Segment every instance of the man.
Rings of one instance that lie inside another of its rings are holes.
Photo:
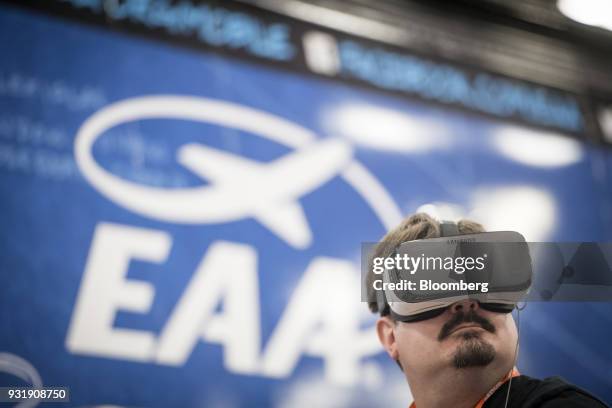
[[[472,299],[466,299],[445,306],[414,321],[406,322],[394,319],[387,302],[383,307],[379,301],[369,301],[370,311],[381,314],[376,326],[379,339],[389,356],[396,361],[405,374],[414,398],[411,408],[435,408],[442,407],[465,408],[522,407],[530,408],[585,407],[607,407],[604,403],[582,390],[557,377],[540,380],[520,374],[514,366],[518,349],[517,327],[509,311],[492,311],[489,306]],[[426,214],[416,214],[407,218],[394,230],[388,233],[374,250],[373,257],[390,257],[403,242],[441,237],[441,224]],[[483,226],[474,222],[463,220],[454,225],[456,236],[484,232]],[[372,290],[373,275],[370,269],[368,277],[368,290]]]

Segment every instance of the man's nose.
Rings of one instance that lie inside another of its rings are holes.
[[[462,313],[466,313],[470,311],[476,311],[479,309],[479,305],[478,301],[470,299],[465,300],[461,301],[455,303],[450,306],[450,311],[455,314],[460,312]]]

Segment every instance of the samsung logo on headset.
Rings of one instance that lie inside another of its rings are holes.
[[[451,244],[463,242],[475,242],[476,240],[476,238],[465,238],[463,239],[457,238],[455,239],[450,239],[446,241],[449,244]]]

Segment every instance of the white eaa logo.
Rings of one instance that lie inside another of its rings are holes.
[[[125,209],[153,219],[174,223],[207,224],[253,218],[289,245],[298,249],[307,248],[314,240],[299,198],[338,175],[351,185],[372,209],[387,229],[400,220],[399,210],[384,188],[361,164],[353,159],[351,147],[341,140],[317,138],[313,133],[295,124],[267,113],[222,101],[183,96],[151,96],[126,100],[106,107],[89,118],[80,129],[75,140],[76,161],[86,180],[105,197]],[[152,305],[156,289],[149,283],[126,278],[130,261],[137,260],[161,264],[168,258],[174,238],[164,231],[101,222],[96,227],[66,340],[67,349],[73,353],[175,366],[183,366],[200,340],[223,345],[224,365],[229,372],[280,378],[290,376],[303,354],[323,359],[327,379],[336,383],[355,384],[362,358],[380,351],[373,330],[360,330],[360,311],[366,309],[359,301],[359,273],[355,264],[343,259],[316,256],[307,267],[267,344],[261,348],[257,252],[254,246],[219,240],[211,244],[159,335],[148,331],[113,327],[117,311],[147,313]],[[181,189],[166,189],[135,184],[108,172],[95,161],[92,151],[95,140],[107,130],[121,123],[154,118],[180,119],[204,122],[246,131],[292,148],[292,152],[271,163],[259,163],[198,144],[186,144],[179,149],[176,161],[210,182],[206,185]],[[322,302],[321,298],[334,299],[334,308]],[[221,301],[224,306],[220,313],[216,307]]]

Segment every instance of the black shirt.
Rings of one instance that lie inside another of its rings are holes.
[[[508,404],[507,408],[608,408],[608,406],[600,400],[587,392],[573,385],[566,382],[561,377],[551,377],[541,380],[522,375],[512,379]],[[508,390],[509,381],[506,381],[503,385],[498,388],[485,403],[483,408],[503,408],[505,403]]]

